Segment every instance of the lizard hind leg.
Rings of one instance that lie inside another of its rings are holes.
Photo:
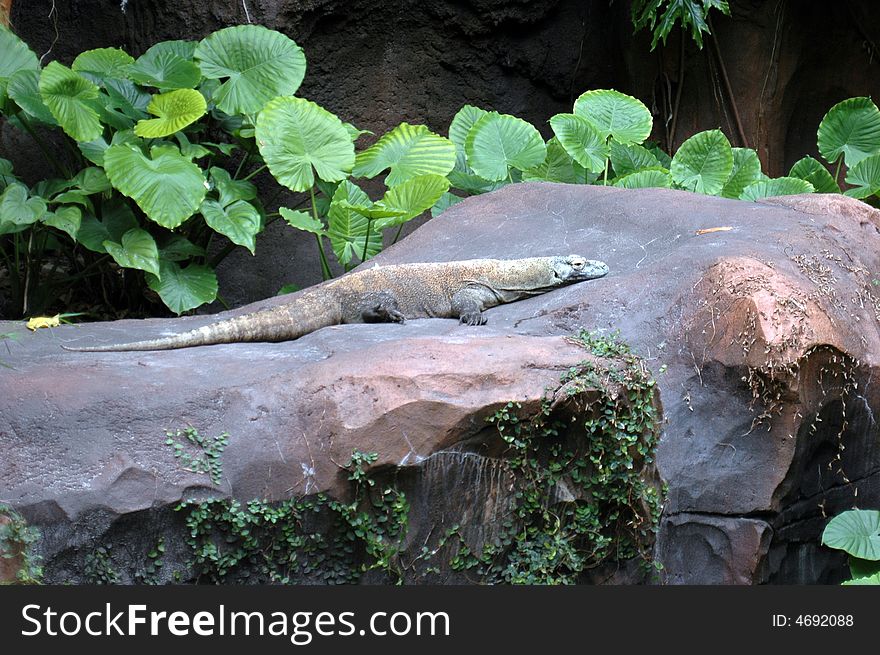
[[[487,319],[482,313],[485,306],[482,295],[478,289],[466,288],[455,293],[452,298],[452,310],[454,316],[458,316],[460,323],[472,326],[486,325]]]
[[[388,292],[382,292],[375,294],[371,294],[366,300],[361,310],[360,314],[361,320],[365,323],[385,323],[389,322],[400,323],[405,323],[405,318],[404,313],[400,312],[397,300],[394,295]]]

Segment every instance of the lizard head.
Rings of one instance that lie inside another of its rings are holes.
[[[591,260],[578,255],[570,255],[550,258],[555,284],[562,285],[604,277],[609,271],[608,266],[603,262],[596,260]]]

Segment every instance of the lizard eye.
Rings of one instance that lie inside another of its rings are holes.
[[[572,268],[576,269],[574,270],[579,270],[583,268],[585,264],[586,263],[582,260],[578,259],[579,260],[573,260],[571,263]]]

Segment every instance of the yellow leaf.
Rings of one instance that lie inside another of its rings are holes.
[[[27,321],[26,326],[29,330],[35,331],[40,328],[48,328],[60,326],[60,314],[56,315],[51,317],[35,317],[31,318]]]

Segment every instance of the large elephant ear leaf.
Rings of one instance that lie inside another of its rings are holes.
[[[78,55],[74,60],[71,66],[72,70],[91,78],[96,82],[101,82],[107,78],[124,79],[128,76],[129,67],[135,63],[135,59],[121,49],[109,47],[89,50]]]
[[[58,125],[56,120],[44,103],[39,91],[39,83],[40,75],[39,71],[28,69],[22,69],[13,75],[8,81],[7,94],[29,116],[49,125]]]
[[[733,169],[734,163],[734,155],[728,140],[720,130],[711,130],[695,134],[683,143],[673,157],[670,170],[674,182],[684,189],[709,195],[716,195],[721,192]]]
[[[164,91],[183,88],[193,88],[200,82],[202,74],[198,67],[192,60],[195,42],[176,40],[161,42],[151,47],[128,68],[128,77],[136,83],[146,86],[154,87]]]
[[[0,26],[0,108],[5,102],[7,81],[17,72],[23,70],[40,71],[40,65],[37,57],[19,37],[5,27]]]
[[[561,113],[554,116],[550,119],[550,124],[558,142],[575,162],[588,171],[597,172],[604,170],[609,152],[608,146],[602,135],[589,120],[581,116]]]
[[[154,96],[147,107],[147,111],[158,118],[139,121],[133,130],[139,136],[147,138],[159,138],[173,134],[194,122],[206,113],[206,101],[200,92],[192,89],[180,89]]]
[[[175,147],[153,148],[152,157],[147,157],[135,146],[124,144],[110,146],[104,153],[104,169],[112,185],[124,195],[132,198],[150,219],[166,228],[173,229],[198,210],[206,194],[206,181],[199,167],[180,154]]]
[[[821,543],[827,546],[845,551],[852,556],[864,560],[880,561],[880,511],[872,510],[850,510],[842,513],[830,520],[822,534]]]
[[[281,96],[269,102],[258,115],[255,132],[259,150],[274,177],[282,184],[294,191],[307,191],[315,184],[315,175],[328,182],[334,182],[346,179],[355,162],[354,145],[342,121],[335,115],[312,102],[301,98]]]
[[[854,188],[847,190],[844,195],[860,199],[866,198],[872,195],[880,194],[880,154],[876,154],[861,160],[858,164],[849,169],[846,178],[847,183],[854,185]]]
[[[789,176],[807,181],[813,185],[817,193],[840,193],[840,189],[837,183],[823,164],[814,158],[809,156],[805,156],[793,165],[790,171]]]
[[[807,181],[791,177],[781,177],[777,178],[757,181],[745,187],[739,198],[743,200],[755,201],[764,198],[769,197],[810,193],[814,193],[814,187]]]
[[[386,169],[390,171],[385,181],[388,186],[394,186],[418,176],[430,174],[445,175],[450,172],[455,164],[456,153],[454,144],[450,140],[431,132],[424,125],[412,125],[402,123],[381,138],[371,147],[357,155],[356,162],[352,174],[358,177],[373,177]]]
[[[163,302],[173,311],[178,314],[212,301],[217,298],[218,282],[214,270],[207,266],[190,263],[185,269],[174,261],[160,260],[160,276],[147,273],[146,278],[148,286],[158,293]]]
[[[855,97],[843,101],[833,106],[821,121],[818,130],[818,150],[829,163],[835,163],[842,154],[847,167],[853,167],[860,161],[872,154],[880,152],[880,111],[869,97]]]
[[[99,97],[99,88],[94,83],[68,68],[53,60],[44,68],[40,76],[39,89],[42,100],[63,130],[76,141],[91,141],[97,139],[103,131],[97,112],[93,107],[93,102]]]
[[[618,142],[624,144],[640,144],[650,135],[652,127],[652,117],[647,107],[636,98],[614,90],[592,90],[584,93],[575,100],[573,113],[589,120],[605,139],[610,135]]]
[[[497,181],[509,178],[511,168],[522,171],[541,164],[546,159],[546,145],[537,129],[529,123],[516,117],[495,112],[489,112],[478,120],[469,131],[465,143],[465,149],[469,165],[475,173],[486,180]]]
[[[302,49],[285,35],[258,25],[240,25],[219,30],[201,41],[195,51],[195,57],[204,76],[210,79],[226,79],[213,94],[213,98],[219,108],[228,114],[257,113],[273,97],[292,95],[299,87],[305,74],[306,62]]]

